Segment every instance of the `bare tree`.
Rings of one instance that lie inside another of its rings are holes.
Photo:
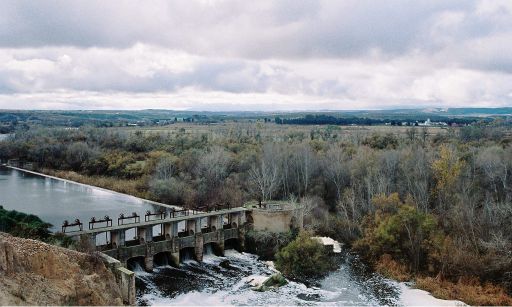
[[[399,167],[399,158],[397,150],[388,150],[380,153],[378,162],[377,166],[378,166],[376,177],[377,188],[378,194],[389,194],[396,191],[396,186],[398,175]]]
[[[417,130],[414,126],[407,129],[406,132],[407,137],[411,142],[416,140],[417,134]]]
[[[400,159],[402,162],[400,166],[404,184],[402,185],[405,189],[404,194],[410,194],[418,208],[424,212],[428,212],[429,198],[429,182],[431,177],[430,174],[430,159],[428,153],[421,148],[416,148],[412,149],[407,149],[401,152],[401,156]]]
[[[297,191],[299,195],[306,195],[309,188],[311,177],[316,168],[315,161],[316,163],[315,156],[308,143],[302,143],[298,145],[293,147],[293,161],[297,186]]]
[[[222,182],[228,175],[228,169],[231,162],[230,153],[223,148],[219,146],[214,146],[207,151],[199,158],[198,163],[196,169],[196,175],[207,183],[209,187],[215,187],[219,186]]]
[[[349,179],[349,172],[346,161],[346,156],[343,151],[341,147],[335,146],[331,146],[326,153],[324,159],[323,164],[323,168],[325,175],[334,185],[336,189],[336,194],[338,202],[341,198],[342,188],[345,186]]]
[[[326,213],[328,212],[324,208],[324,202],[320,197],[316,196],[306,196],[302,197],[299,204],[304,223],[303,226],[306,230],[312,230],[316,228],[323,222],[327,219]]]
[[[262,156],[257,163],[253,165],[249,171],[249,176],[251,183],[255,186],[263,201],[270,200],[278,188],[280,183],[280,170],[278,162],[276,158],[277,154],[276,148],[271,144],[264,145]]]
[[[155,178],[159,180],[168,180],[174,176],[176,172],[175,160],[168,156],[163,156],[159,161],[156,166],[155,171]]]
[[[69,166],[75,170],[81,169],[83,165],[94,153],[90,146],[83,142],[77,142],[72,144],[67,148],[66,153],[66,160]]]
[[[500,194],[503,195],[499,191],[505,192],[507,188],[508,170],[508,164],[504,157],[505,153],[503,148],[497,146],[493,146],[484,149],[479,153],[476,159],[476,163],[486,177],[487,181],[491,186],[494,192],[497,199],[500,199]]]

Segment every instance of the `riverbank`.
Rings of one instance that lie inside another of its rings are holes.
[[[103,262],[94,256],[51,245],[38,241],[14,237],[0,232],[0,305],[122,305],[122,296],[113,274],[104,266]]]
[[[405,266],[399,264],[388,257],[383,257],[374,265],[375,271],[391,279],[399,281],[401,285],[410,284],[419,291],[424,291],[430,294],[433,298],[441,300],[456,301],[475,306],[489,305],[498,306],[508,306],[512,305],[512,297],[508,295],[503,287],[490,283],[482,283],[476,278],[467,278],[461,277],[456,282],[438,277],[436,278],[419,274],[413,274],[407,270]]]

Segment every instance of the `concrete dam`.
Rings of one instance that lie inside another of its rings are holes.
[[[213,252],[219,256],[224,256],[224,251],[226,244],[240,251],[245,249],[245,233],[247,229],[263,230],[274,232],[287,232],[293,224],[297,224],[294,208],[282,204],[258,205],[240,207],[232,207],[228,205],[220,205],[199,207],[192,210],[187,209],[147,212],[143,217],[135,213],[128,215],[121,214],[115,224],[113,219],[107,216],[101,219],[91,218],[86,228],[83,222],[78,219],[72,222],[64,221],[62,228],[62,232],[76,241],[84,242],[97,251],[101,252],[104,261],[117,276],[117,281],[122,291],[125,302],[129,304],[135,302],[135,275],[127,269],[131,262],[142,263],[145,271],[152,271],[155,260],[162,259],[178,267],[183,254],[192,255],[196,261],[201,262],[207,245],[211,245]],[[128,231],[134,233],[133,237],[127,235]]]
[[[193,251],[194,259],[202,262],[204,248],[205,244],[211,244],[216,254],[223,255],[225,242],[232,241],[237,249],[243,250],[247,209],[242,207],[232,208],[228,206],[214,206],[216,207],[200,208],[193,210],[172,210],[168,212],[163,211],[153,213],[147,212],[142,222],[137,214],[126,216],[122,215],[118,218],[117,225],[113,225],[112,219],[108,217],[99,220],[91,219],[88,229],[84,229],[82,222],[77,220],[73,223],[65,222],[62,227],[62,232],[76,240],[88,240],[90,245],[95,246],[97,250],[120,261],[125,268],[130,260],[143,259],[144,267],[147,271],[151,271],[155,257],[167,257],[173,264],[178,264],[180,260],[180,253],[186,249]],[[126,232],[130,230],[135,230],[136,236],[132,238],[127,237]],[[105,237],[103,244],[98,244],[98,237]],[[159,229],[158,235],[154,235],[154,229]]]

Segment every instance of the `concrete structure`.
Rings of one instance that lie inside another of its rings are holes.
[[[341,253],[342,249],[341,248],[341,243],[329,237],[312,237],[310,238],[316,240],[326,247],[328,253],[332,253],[337,254]]]
[[[214,211],[198,211],[182,210],[174,212],[167,218],[163,215],[158,219],[149,219],[156,214],[146,214],[146,221],[140,221],[133,215],[134,222],[124,223],[124,221],[132,217],[128,217],[118,220],[118,225],[94,228],[94,225],[89,224],[90,230],[67,231],[63,228],[67,235],[77,239],[87,239],[100,251],[107,255],[120,261],[126,268],[129,261],[139,259],[143,260],[144,268],[148,271],[152,270],[155,257],[165,257],[173,263],[178,264],[180,260],[180,253],[186,249],[190,250],[197,261],[202,261],[204,246],[212,243],[214,251],[223,256],[225,243],[229,240],[236,240],[238,249],[244,249],[245,234],[244,227],[246,221],[245,208],[222,208]],[[97,245],[96,237],[105,234],[107,241],[102,245]],[[136,229],[136,235],[134,239],[126,238],[126,232],[131,229]],[[153,229],[155,225],[164,231],[157,236],[153,236]],[[179,229],[180,224],[183,228]],[[70,225],[76,227],[76,224]]]
[[[247,215],[247,219],[250,224],[252,224],[252,228],[257,231],[265,231],[278,233],[287,232],[293,228],[297,228],[301,229],[303,225],[303,218],[301,210],[291,204],[279,203],[269,203],[267,204],[252,204],[245,207],[250,210]]]
[[[128,270],[122,266],[121,262],[109,256],[104,254],[100,254],[104,263],[114,274],[117,283],[121,291],[122,298],[124,304],[132,306],[136,305],[136,295],[135,280],[135,276],[134,272]]]
[[[113,225],[112,219],[106,217],[101,220],[90,220],[89,229],[84,229],[83,223],[78,220],[72,223],[65,221],[62,231],[76,240],[88,240],[102,253],[104,261],[114,273],[126,304],[135,305],[135,277],[134,273],[126,269],[133,260],[142,264],[147,271],[151,271],[156,260],[164,259],[169,263],[178,265],[183,255],[188,255],[201,262],[206,245],[211,244],[215,253],[223,256],[226,243],[240,250],[245,248],[245,233],[246,225],[258,231],[281,232],[286,232],[293,228],[302,228],[302,210],[290,204],[278,203],[272,203],[263,205],[248,205],[236,208],[224,207],[217,207],[204,209],[171,211],[169,215],[163,212],[152,213],[148,212],[142,221],[139,215],[122,216],[117,220],[117,225]],[[96,238],[105,235],[105,244],[97,244]],[[135,232],[134,238],[127,236],[128,231]],[[154,236],[154,227],[158,227],[161,231]]]
[[[9,166],[17,168],[21,168],[29,170],[33,170],[37,168],[37,163],[33,162],[26,161],[22,161],[18,159],[11,159],[7,160],[7,166]]]
[[[124,266],[128,266],[129,261],[139,259],[143,259],[145,271],[152,271],[154,263],[156,257],[162,257],[177,266],[180,261],[180,253],[185,252],[188,250],[192,253],[195,260],[202,261],[204,248],[205,244],[212,244],[215,250],[218,255],[224,255],[224,250],[225,242],[232,239],[237,240],[239,248],[243,250],[244,244],[244,233],[241,227],[237,228],[222,229],[212,232],[203,233],[199,232],[185,237],[175,237],[161,241],[154,241],[132,246],[121,246],[114,249],[103,250],[103,253],[120,261]]]

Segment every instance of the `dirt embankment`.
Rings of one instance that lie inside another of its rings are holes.
[[[4,233],[0,233],[0,305],[122,305],[121,293],[115,281],[115,277],[97,257],[46,244],[38,241],[14,237]]]

